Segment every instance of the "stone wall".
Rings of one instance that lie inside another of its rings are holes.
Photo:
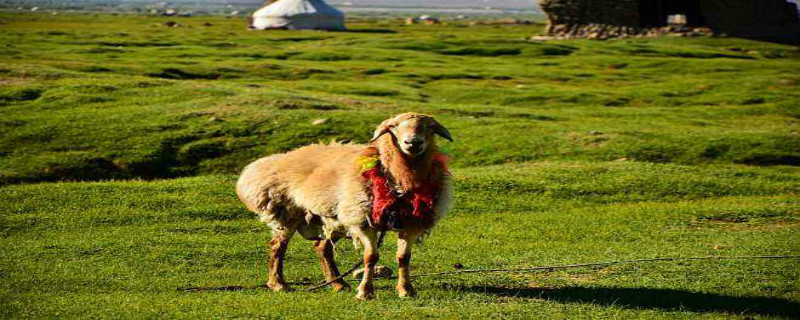
[[[638,4],[638,0],[541,0],[540,5],[543,10],[548,16],[550,22],[549,26],[558,28],[560,30],[568,29],[576,26],[590,24],[608,24],[635,27],[639,27]],[[550,27],[547,32],[551,32]]]

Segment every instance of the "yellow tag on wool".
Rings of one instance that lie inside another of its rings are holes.
[[[379,157],[377,156],[373,156],[371,157],[361,157],[357,159],[357,163],[361,168],[361,172],[364,172],[370,170],[375,167],[378,163],[379,161]]]

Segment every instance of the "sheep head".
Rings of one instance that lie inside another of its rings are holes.
[[[438,135],[450,141],[453,141],[449,131],[431,116],[417,113],[404,113],[385,120],[376,128],[371,143],[388,133],[393,144],[404,154],[409,157],[415,157],[424,154],[430,146],[434,145],[434,135]]]

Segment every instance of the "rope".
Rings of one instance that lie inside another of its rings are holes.
[[[363,264],[363,260],[360,260],[354,264],[351,268],[337,277],[328,281],[323,282],[318,284],[304,289],[298,290],[299,291],[308,292],[316,290],[327,286],[335,282],[339,281],[352,273],[357,269]],[[380,233],[378,239],[377,248],[379,249],[382,244],[386,231]]]
[[[702,257],[661,257],[637,259],[600,262],[545,266],[525,268],[483,269],[468,269],[452,271],[428,273],[419,274],[410,276],[413,278],[449,275],[455,274],[474,273],[513,272],[525,272],[548,271],[584,267],[603,266],[619,264],[629,264],[651,262],[676,261],[717,260],[740,260],[763,259],[800,259],[800,255],[754,255],[750,256],[718,256],[714,257],[710,256]],[[179,291],[197,292],[206,291],[236,291],[250,289],[268,288],[265,285],[258,285],[254,286],[234,286],[212,287],[196,287],[178,288]],[[298,291],[308,292],[320,289],[342,279],[352,273],[363,264],[363,261],[359,261],[348,271],[333,279]],[[380,234],[378,241],[378,248],[381,245],[385,232]],[[397,276],[384,277],[384,279],[397,279]]]

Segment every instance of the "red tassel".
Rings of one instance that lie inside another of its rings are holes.
[[[440,181],[434,181],[430,179],[404,197],[399,198],[389,185],[388,178],[383,175],[382,167],[379,163],[372,168],[363,172],[362,176],[370,180],[372,183],[371,189],[373,197],[373,208],[371,216],[373,223],[385,228],[385,222],[383,217],[387,210],[391,207],[399,200],[404,201],[406,205],[399,208],[398,213],[402,215],[410,215],[415,218],[425,221],[430,222],[434,215],[435,211],[435,205],[441,188]],[[441,170],[442,173],[447,174],[446,161],[450,160],[442,154],[435,154],[433,160],[433,167],[431,171],[431,177],[437,176],[437,170]]]
[[[363,176],[369,179],[372,183],[373,204],[372,221],[376,223],[380,223],[382,214],[398,199],[396,197],[388,185],[388,179],[381,174],[381,165],[377,165],[370,169],[364,172]]]

